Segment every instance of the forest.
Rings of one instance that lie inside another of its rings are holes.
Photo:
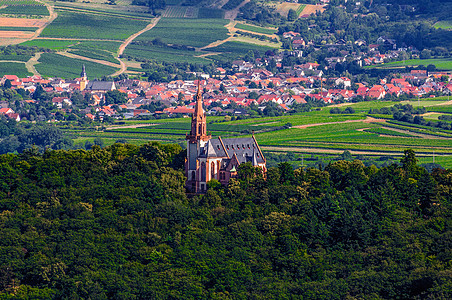
[[[430,173],[418,165],[415,153],[408,148],[400,161],[379,169],[374,166],[367,167],[359,160],[342,160],[333,162],[324,167],[295,169],[283,162],[272,168],[265,174],[248,164],[241,164],[237,177],[226,187],[212,179],[205,195],[191,195],[185,193],[183,168],[185,153],[180,146],[151,142],[141,146],[117,143],[105,148],[94,146],[89,150],[48,150],[41,152],[35,148],[26,149],[20,154],[0,155],[0,279],[0,299],[333,299],[450,299],[452,295],[451,250],[451,230],[452,170],[435,169]]]

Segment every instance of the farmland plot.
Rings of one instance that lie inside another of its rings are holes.
[[[161,39],[165,43],[191,46],[196,47],[200,47],[205,46],[219,39],[226,39],[228,31],[224,26],[229,22],[227,20],[219,19],[186,19],[166,18],[162,18],[156,26],[151,30],[144,33],[137,38],[137,40],[146,41],[151,41],[157,38]]]
[[[51,53],[43,53],[39,59],[39,63],[35,67],[38,72],[42,75],[48,77],[76,78],[79,77],[82,65],[86,65],[86,70],[88,75],[91,80],[95,78],[100,78],[103,76],[110,75],[118,69],[112,67],[88,61],[78,59],[74,59],[62,56],[57,54]]]
[[[25,66],[25,63],[2,62],[0,62],[0,63],[0,76],[12,74],[16,75],[20,77],[24,77],[32,75],[32,74],[28,72]]]
[[[46,7],[47,6],[42,5],[39,3],[35,2],[35,3],[40,5],[15,5],[7,6],[3,8],[0,9],[0,14],[13,15],[17,15],[38,16],[49,16],[49,12]]]
[[[199,52],[184,50],[180,50],[167,47],[150,46],[146,45],[131,44],[125,50],[124,54],[129,56],[151,60],[170,62],[176,62],[199,63],[209,63],[209,61],[203,58],[193,57],[198,54]]]
[[[86,13],[71,12],[65,11],[60,11],[58,17],[49,25],[42,32],[41,36],[58,38],[62,37],[67,38],[81,38],[107,40],[124,40],[134,33],[144,28],[149,22],[130,19],[105,15],[106,16]]]

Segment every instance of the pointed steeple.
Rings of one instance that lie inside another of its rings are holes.
[[[87,76],[85,68],[85,66],[83,63],[82,70],[82,71],[80,75],[81,76],[80,83],[80,91],[82,91],[86,88],[88,80],[87,81]]]
[[[192,114],[191,129],[190,134],[186,138],[192,142],[199,140],[207,141],[212,137],[207,135],[206,126],[206,118],[205,113],[202,107],[202,95],[200,81],[198,78],[198,84],[195,109],[193,115]]]
[[[85,66],[83,63],[82,69],[81,76],[80,74],[81,78],[86,78],[87,77],[86,73]]]

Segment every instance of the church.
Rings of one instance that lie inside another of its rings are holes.
[[[186,135],[187,143],[187,156],[185,164],[185,174],[187,178],[186,187],[191,193],[204,193],[207,189],[207,182],[214,179],[225,185],[229,182],[230,178],[236,177],[238,166],[243,163],[250,162],[253,166],[261,168],[265,174],[266,170],[266,161],[258,144],[254,136],[247,138],[235,138],[223,139],[220,137],[212,139],[211,135],[207,135],[206,120],[206,116],[202,106],[202,96],[198,80],[198,87],[195,110],[192,116],[190,133]]]

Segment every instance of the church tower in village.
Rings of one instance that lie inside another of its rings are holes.
[[[196,98],[196,103],[195,110],[192,117],[191,124],[191,129],[190,133],[186,136],[187,142],[187,160],[186,164],[187,188],[195,192],[199,190],[197,189],[206,188],[201,186],[197,186],[198,179],[196,175],[200,166],[199,165],[198,156],[201,150],[204,146],[208,140],[210,140],[211,136],[207,135],[206,126],[206,118],[205,113],[202,107],[202,93],[200,87],[200,80],[198,80],[198,88]]]
[[[80,83],[80,91],[82,91],[86,88],[88,80],[87,79],[86,71],[85,69],[85,65],[83,65],[81,74],[79,75],[81,76]]]
[[[207,134],[205,113],[202,107],[203,102],[199,79],[198,79],[198,85],[195,110],[192,117],[190,133],[186,135],[187,143],[187,155],[185,165],[185,174],[187,178],[186,185],[187,190],[193,193],[204,193],[207,189],[207,183],[214,178],[224,185],[228,184],[229,180],[237,175],[238,166],[243,163],[250,162],[252,166],[261,168],[264,174],[266,171],[266,161],[260,148],[254,136],[247,138],[235,138],[223,139],[220,137],[213,139]]]

